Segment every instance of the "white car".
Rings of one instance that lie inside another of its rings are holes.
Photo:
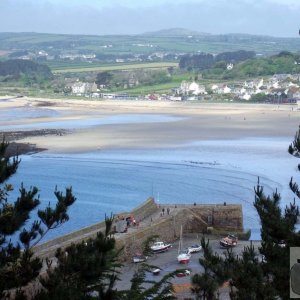
[[[201,251],[202,250],[202,246],[198,244],[194,244],[196,245],[193,245],[189,247],[188,248],[188,252],[191,253],[196,253]]]

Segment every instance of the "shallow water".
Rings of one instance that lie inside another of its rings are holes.
[[[243,207],[245,228],[252,228],[252,239],[258,239],[260,224],[253,205],[254,197],[253,187],[257,184],[257,179],[260,175],[260,181],[268,194],[277,188],[283,195],[282,206],[294,199],[288,188],[288,183],[291,175],[297,178],[296,170],[297,160],[287,153],[288,139],[246,139],[245,140],[196,142],[173,149],[104,151],[72,155],[54,155],[45,153],[28,156],[24,156],[18,172],[11,181],[17,188],[22,180],[26,186],[36,185],[40,190],[42,206],[46,206],[49,202],[54,203],[53,192],[57,184],[59,190],[71,185],[77,200],[70,212],[70,221],[60,228],[50,233],[47,239],[90,225],[104,219],[104,215],[134,208],[149,197],[153,195],[159,203],[224,203],[241,203]]]
[[[47,108],[43,108],[35,107],[27,106],[29,107],[19,107],[11,109],[1,109],[0,112],[0,121],[9,121],[25,119],[29,119],[47,117],[56,117],[62,114],[56,110]],[[4,127],[0,126],[1,129],[7,129]],[[8,129],[9,127],[10,126],[6,126]]]
[[[157,123],[166,122],[171,122],[185,119],[183,118],[168,115],[152,114],[143,115],[133,114],[126,114],[128,115],[105,116],[101,116],[96,118],[80,119],[72,119],[60,121],[40,122],[36,122],[28,124],[2,125],[0,124],[0,130],[15,130],[44,129],[48,128],[59,129],[61,128],[66,129],[77,129],[96,126],[102,125],[125,124]],[[29,118],[47,116],[51,116],[51,112],[54,114],[58,112],[50,110],[47,112],[43,111],[45,115],[42,114],[40,110],[35,111],[33,110],[29,110],[27,115],[23,110],[20,114],[17,112],[4,112],[2,115],[8,117],[4,120],[11,120],[11,115],[17,114],[17,119]],[[0,110],[0,119],[1,121],[2,114]]]

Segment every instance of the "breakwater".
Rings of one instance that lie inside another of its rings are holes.
[[[241,205],[223,205],[219,204],[213,205],[194,204],[188,205],[171,204],[165,205],[158,205],[153,198],[149,198],[141,205],[129,212],[121,212],[117,216],[133,216],[138,221],[138,225],[129,227],[127,233],[115,233],[114,236],[117,242],[117,247],[124,247],[123,256],[124,259],[129,259],[133,253],[141,251],[143,241],[152,235],[159,235],[160,239],[164,241],[171,242],[179,238],[180,228],[182,225],[184,233],[189,233],[193,232],[200,233],[207,232],[209,228],[238,232],[243,232],[243,214]],[[58,247],[64,248],[73,243],[78,243],[90,238],[95,237],[98,231],[103,231],[105,228],[105,221],[93,225],[60,237],[39,245],[34,248],[35,254],[41,257],[52,257]]]

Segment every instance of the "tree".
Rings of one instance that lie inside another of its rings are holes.
[[[207,69],[212,67],[214,63],[214,58],[212,54],[202,53],[201,54],[189,55],[185,55],[180,58],[179,64],[179,68],[182,69],[186,69],[191,70],[195,69],[200,70]]]
[[[112,80],[113,76],[110,72],[106,71],[98,73],[96,78],[95,83],[99,86],[107,86],[110,82]]]
[[[173,291],[171,283],[170,284],[169,279],[174,277],[177,272],[180,272],[180,270],[167,274],[158,282],[150,280],[146,280],[146,273],[152,271],[150,270],[154,268],[158,268],[155,266],[151,266],[144,263],[135,273],[131,281],[131,285],[130,290],[119,292],[119,299],[126,300],[154,299],[157,300],[170,300],[177,299],[173,295]],[[150,286],[146,288],[145,285]]]
[[[201,244],[203,251],[203,258],[199,258],[199,262],[204,269],[204,272],[201,274],[195,274],[192,278],[192,283],[193,285],[192,292],[197,295],[198,299],[209,300],[215,299],[215,294],[221,282],[219,277],[222,277],[219,271],[220,271],[219,267],[221,267],[222,258],[218,254],[213,254],[212,249],[209,244],[209,239],[207,242],[203,237],[201,240]],[[220,276],[215,276],[218,274]]]
[[[57,260],[57,267],[52,266],[52,260],[47,260],[48,269],[47,270],[47,276],[40,278],[43,289],[36,295],[35,299],[76,299],[90,299],[93,294],[93,299],[110,300],[118,299],[118,294],[115,288],[115,284],[118,279],[118,270],[121,265],[118,261],[119,254],[121,250],[116,250],[115,241],[111,234],[111,229],[113,218],[111,217],[105,220],[107,229],[103,232],[98,232],[96,238],[85,241],[79,244],[73,244],[63,250],[59,248],[56,252],[55,256]]]
[[[299,128],[295,135],[293,142],[290,144],[288,150],[290,154],[298,157],[300,156],[300,125]]]
[[[0,62],[0,76],[12,76],[10,77],[19,79],[22,74],[26,76],[28,78],[32,80],[36,81],[36,78],[47,79],[45,80],[52,79],[53,75],[50,69],[47,65],[40,64],[29,60],[16,59],[12,59],[6,61]]]
[[[122,265],[119,260],[122,249],[116,249],[115,239],[111,234],[111,230],[113,218],[106,218],[106,228],[105,232],[98,232],[96,239],[90,239],[79,244],[73,244],[64,250],[58,249],[55,256],[57,260],[56,266],[52,266],[52,260],[47,260],[48,267],[47,276],[40,278],[43,289],[35,296],[34,300],[49,300],[53,299],[60,300],[72,299],[77,300],[91,299],[108,300],[132,300],[147,299],[168,300],[175,299],[172,293],[172,287],[169,281],[176,273],[176,271],[166,275],[158,282],[146,279],[146,273],[157,267],[146,264],[142,264],[135,273],[131,281],[131,289],[119,291],[116,288],[116,283],[119,279],[120,268]],[[143,253],[146,254],[149,249],[149,244],[157,236],[151,236],[143,244]]]
[[[255,200],[254,205],[259,215],[261,223],[261,236],[262,240],[261,244],[260,253],[266,258],[262,265],[265,277],[271,280],[266,280],[266,285],[273,290],[275,295],[285,299],[289,298],[289,247],[296,247],[300,246],[300,236],[296,228],[297,219],[299,215],[299,209],[294,200],[290,205],[285,208],[284,213],[280,207],[280,195],[276,190],[272,196],[266,196],[263,192],[263,187],[258,184],[255,190]],[[290,186],[295,193],[298,189],[291,179]]]
[[[263,93],[259,93],[251,95],[250,101],[251,100],[253,102],[264,102],[268,100],[269,98],[269,96]]]
[[[236,63],[250,59],[256,58],[255,57],[255,52],[253,51],[237,50],[239,51],[225,52],[221,53],[215,56],[215,60],[216,62],[221,61],[225,61],[226,63],[233,62],[231,63]]]
[[[35,245],[45,236],[47,232],[60,226],[69,219],[67,212],[69,207],[74,203],[75,199],[72,193],[72,188],[67,188],[65,194],[55,190],[55,195],[57,199],[57,203],[55,208],[51,208],[50,204],[43,210],[38,210],[37,214],[38,216],[37,220],[33,221],[29,229],[26,223],[30,218],[30,214],[37,208],[40,203],[37,187],[32,187],[28,190],[21,184],[18,198],[14,202],[9,199],[9,194],[13,190],[13,186],[5,182],[17,171],[20,161],[17,156],[13,157],[6,156],[6,151],[9,144],[3,140],[0,146],[0,295],[1,299],[13,297],[11,290],[14,289],[15,298],[21,299],[25,299],[24,287],[38,276],[42,266],[42,261],[38,258],[34,258],[32,248]],[[13,242],[12,238],[16,238],[16,242]],[[18,230],[20,232],[17,237]]]

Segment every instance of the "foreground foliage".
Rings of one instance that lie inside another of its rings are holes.
[[[42,267],[42,261],[38,258],[33,257],[32,247],[38,243],[47,233],[47,232],[60,226],[69,219],[68,212],[68,208],[76,201],[71,188],[67,188],[64,195],[62,192],[55,190],[55,196],[57,201],[55,209],[49,205],[43,210],[38,210],[36,220],[32,222],[30,226],[26,223],[30,218],[30,214],[37,208],[40,203],[37,187],[32,187],[28,190],[21,184],[18,198],[13,202],[8,198],[14,187],[6,182],[17,170],[21,160],[17,157],[10,158],[6,156],[6,152],[8,145],[4,140],[0,145],[0,298],[5,299],[14,296],[19,299],[25,299],[24,288],[28,283],[33,281],[38,275]]]

